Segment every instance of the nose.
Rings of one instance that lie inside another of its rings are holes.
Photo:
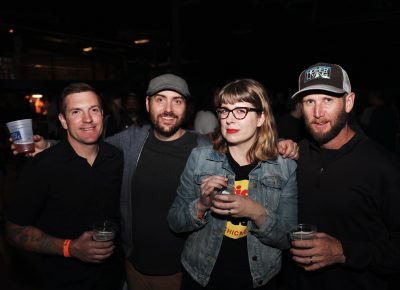
[[[229,112],[227,118],[225,119],[228,124],[232,123],[236,118],[233,116],[233,112]]]
[[[83,122],[87,123],[91,123],[93,120],[93,119],[90,112],[84,112],[83,115]]]
[[[168,112],[172,112],[172,102],[171,101],[167,101],[165,105],[165,111]]]
[[[323,117],[324,113],[322,104],[320,103],[316,103],[315,107],[314,108],[314,116],[315,118],[319,118]]]

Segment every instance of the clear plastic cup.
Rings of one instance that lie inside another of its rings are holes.
[[[33,153],[35,150],[33,138],[32,119],[22,119],[6,123],[7,127],[9,131],[13,142],[16,147],[16,151],[19,153]]]
[[[228,185],[228,186],[221,189],[218,193],[221,194],[235,194],[235,187],[232,185]]]
[[[289,231],[289,233],[291,240],[310,240],[314,238],[316,233],[317,233],[317,228],[315,225],[309,224],[299,224],[293,228]]]
[[[118,229],[117,225],[114,223],[110,221],[98,221],[93,224],[93,229],[94,233],[93,236],[93,240],[98,241],[108,241],[113,240]]]

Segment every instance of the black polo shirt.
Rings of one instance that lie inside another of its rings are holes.
[[[106,218],[117,221],[119,200],[123,166],[122,153],[110,144],[100,142],[98,154],[92,166],[88,164],[87,160],[77,155],[73,149],[67,141],[63,141],[39,154],[27,162],[18,180],[15,194],[13,194],[6,210],[6,216],[9,221],[16,224],[25,226],[30,225],[35,226],[51,236],[64,239],[76,239],[85,231],[91,230],[91,225],[94,221]],[[108,263],[96,264],[84,263],[76,259],[67,259],[61,256],[41,255],[41,262],[46,278],[61,284],[75,282],[80,284],[85,280],[89,281],[102,266]]]

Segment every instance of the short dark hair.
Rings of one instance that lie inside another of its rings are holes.
[[[66,108],[65,101],[67,96],[76,93],[88,92],[92,92],[97,96],[100,106],[101,107],[102,107],[102,103],[101,99],[96,91],[93,87],[88,84],[79,82],[81,83],[72,83],[65,87],[62,92],[58,102],[59,110],[60,113],[65,116],[65,112]]]

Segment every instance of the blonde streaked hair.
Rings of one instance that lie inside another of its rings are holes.
[[[253,105],[257,109],[262,110],[265,116],[265,121],[262,126],[257,128],[257,136],[256,141],[247,153],[247,157],[251,163],[259,160],[264,161],[274,159],[276,159],[278,155],[277,144],[277,133],[275,121],[272,112],[269,99],[266,91],[262,84],[252,79],[238,79],[227,84],[216,94],[214,101],[217,108],[223,106],[223,104],[230,104],[232,105],[239,102],[247,102]],[[226,141],[223,137],[220,128],[214,131],[212,138],[213,147],[217,152],[226,153],[228,152],[228,145]],[[256,114],[262,114],[261,112]]]

